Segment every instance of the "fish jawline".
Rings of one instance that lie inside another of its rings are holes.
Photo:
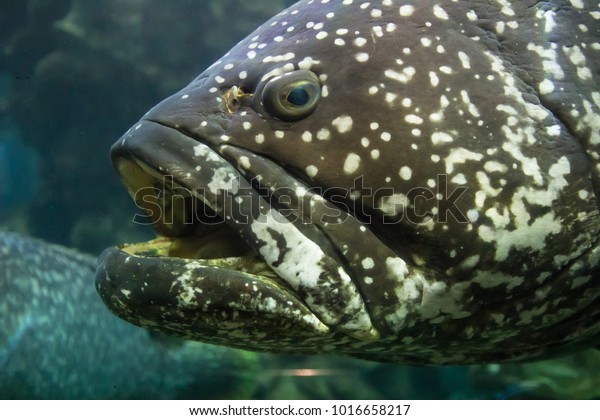
[[[107,307],[117,316],[135,325],[160,331],[183,338],[253,350],[272,351],[273,345],[288,336],[291,328],[294,332],[294,337],[300,341],[329,334],[329,328],[321,322],[293,291],[276,276],[261,273],[262,265],[253,266],[254,261],[243,257],[235,257],[204,260],[195,260],[163,256],[170,241],[163,238],[139,244],[126,245],[121,249],[114,247],[108,249],[100,256],[95,279],[96,289]],[[239,270],[240,266],[251,268],[252,273]],[[302,353],[314,353],[308,349],[297,349]],[[240,341],[240,333],[245,339]]]
[[[364,301],[352,278],[352,273],[345,269],[342,258],[331,245],[326,234],[312,224],[304,225],[301,219],[290,220],[279,212],[274,204],[269,201],[270,192],[265,196],[246,177],[243,170],[224,156],[225,145],[190,136],[186,133],[154,121],[143,120],[120,139],[110,151],[113,163],[137,205],[146,210],[154,229],[163,236],[179,238],[191,236],[200,237],[215,230],[212,222],[222,220],[233,232],[225,242],[225,253],[212,256],[219,258],[257,255],[269,265],[278,278],[292,289],[306,308],[324,324],[361,341],[371,341],[379,337],[379,332],[374,328]],[[199,220],[188,221],[186,210],[195,204],[204,204],[209,211],[201,213]],[[177,201],[171,201],[180,191],[183,196]],[[205,259],[206,255],[200,253],[197,257]],[[236,246],[244,241],[248,246]],[[187,264],[182,260],[178,266]],[[168,289],[162,293],[172,294]],[[224,277],[213,271],[213,275]],[[146,265],[146,259],[139,262]]]

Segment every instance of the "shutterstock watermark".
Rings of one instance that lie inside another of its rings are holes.
[[[151,186],[139,189],[134,195],[134,200],[142,212],[134,215],[134,222],[140,224],[191,225],[200,223],[206,225],[224,223],[225,219],[241,223],[257,222],[268,212],[280,222],[325,224],[323,223],[342,223],[349,217],[354,217],[364,224],[392,224],[407,223],[414,224],[447,223],[451,222],[468,223],[465,209],[461,209],[460,202],[468,187],[448,183],[448,174],[438,174],[434,187],[415,187],[407,190],[391,187],[374,189],[366,186],[362,176],[355,179],[351,188],[332,187],[327,189],[283,186],[277,188],[261,184],[259,177],[248,181],[242,178],[233,178],[214,186],[190,189],[178,185],[171,176],[165,176]]]

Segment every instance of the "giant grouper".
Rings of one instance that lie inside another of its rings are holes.
[[[159,237],[153,242],[110,248],[100,257],[95,284],[108,309],[129,322],[185,338],[254,350],[310,354],[328,352],[397,363],[436,364],[511,361],[549,357],[600,344],[600,91],[600,11],[597,0],[546,1],[354,0],[302,0],[263,24],[179,92],[159,103],[114,144],[111,153],[115,168],[140,209],[135,221],[152,224]]]

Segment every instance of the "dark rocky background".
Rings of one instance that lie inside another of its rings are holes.
[[[0,129],[16,131],[22,142],[33,147],[40,155],[38,172],[39,184],[29,200],[22,199],[18,207],[6,209],[9,198],[4,197],[4,209],[0,210],[0,225],[57,243],[68,245],[96,254],[111,244],[140,239],[149,234],[131,223],[135,208],[111,166],[108,154],[109,147],[149,108],[184,86],[237,42],[274,14],[293,2],[289,0],[168,0],[27,0],[23,1],[0,1],[0,76],[5,88],[0,87]],[[22,173],[19,183],[25,178],[36,174]],[[24,191],[20,186],[15,192],[22,196]]]

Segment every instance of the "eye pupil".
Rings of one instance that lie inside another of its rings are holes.
[[[305,88],[301,87],[296,87],[290,91],[286,99],[291,104],[300,107],[305,105],[309,103],[310,98],[309,94]]]
[[[261,101],[257,103],[257,107],[262,109],[273,118],[283,121],[290,122],[299,121],[307,117],[316,109],[321,97],[321,85],[318,76],[314,73],[307,70],[301,69],[270,78],[264,81],[264,85],[258,85],[257,90],[258,94],[254,96]]]

